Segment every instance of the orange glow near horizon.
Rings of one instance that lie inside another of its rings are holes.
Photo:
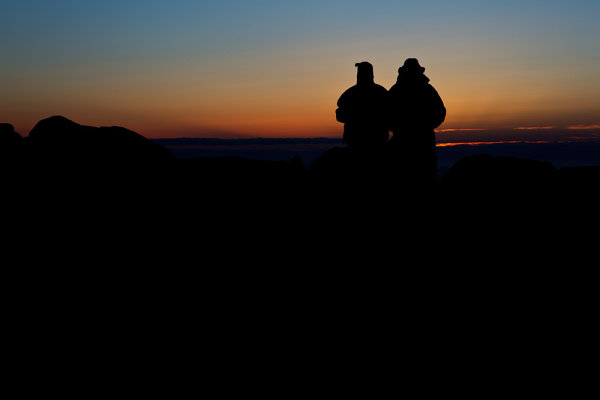
[[[448,147],[465,145],[472,146],[479,146],[495,144],[516,144],[520,143],[535,144],[554,143],[551,141],[497,141],[479,142],[473,141],[475,142],[463,142],[441,143],[437,143],[436,146],[439,147]]]
[[[592,125],[586,125],[570,126],[565,129],[574,130],[600,130],[600,124],[596,124]]]
[[[356,82],[354,66],[342,68],[349,60],[330,59],[321,63],[300,62],[291,66],[265,56],[265,59],[254,59],[241,74],[229,76],[231,69],[221,70],[219,64],[191,65],[181,69],[178,75],[161,75],[156,70],[132,79],[128,76],[120,77],[109,85],[102,79],[80,86],[75,81],[66,92],[52,82],[40,82],[40,94],[35,107],[23,108],[22,102],[10,103],[7,98],[0,99],[0,122],[12,123],[20,134],[26,136],[38,120],[54,115],[62,115],[80,124],[98,126],[123,126],[150,138],[187,137],[210,137],[233,138],[258,137],[342,137],[343,125],[335,120],[336,102],[341,93]],[[547,88],[512,99],[509,93],[516,89],[501,81],[486,82],[488,74],[474,72],[462,80],[435,64],[426,73],[442,97],[448,111],[446,120],[436,131],[446,135],[472,132],[480,138],[488,131],[521,131],[525,136],[528,132],[564,129],[581,131],[599,129],[598,114],[593,111],[600,108],[599,99],[581,99],[592,106],[580,110],[563,107],[563,103],[547,94]],[[395,80],[394,64],[388,61],[387,73],[381,68],[376,68],[376,82],[389,89]],[[574,105],[575,92],[566,91],[559,97]],[[200,76],[195,72],[196,68],[205,70]],[[262,70],[271,63],[268,73]],[[316,53],[323,55],[327,52],[322,49]]]
[[[519,130],[548,130],[555,129],[555,127],[551,126],[542,126],[538,127],[517,127],[512,129]]]

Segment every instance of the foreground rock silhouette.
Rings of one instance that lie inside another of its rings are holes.
[[[10,124],[4,123],[0,123],[0,165],[6,166],[19,159],[22,157],[23,145],[23,138],[19,134],[14,131],[14,127]]]
[[[0,144],[2,147],[2,151],[6,151],[10,149],[17,144],[21,143],[22,139],[20,135],[14,131],[14,127],[10,124],[6,123],[0,123]]]
[[[462,159],[433,185],[426,187],[417,186],[397,169],[390,169],[387,155],[336,147],[325,152],[306,170],[299,158],[278,161],[256,160],[239,157],[205,157],[194,159],[177,159],[165,148],[123,127],[93,127],[80,125],[59,115],[39,122],[26,138],[18,135],[10,124],[0,124],[1,159],[6,185],[4,203],[17,207],[36,224],[45,220],[43,226],[71,222],[79,226],[74,230],[100,232],[102,226],[129,226],[121,232],[142,235],[158,231],[161,238],[168,232],[183,232],[186,227],[205,226],[204,237],[221,238],[238,235],[233,226],[268,227],[270,233],[283,232],[296,237],[304,235],[317,241],[346,240],[346,234],[363,228],[376,232],[376,236],[387,239],[384,226],[391,226],[398,236],[404,228],[417,232],[423,238],[440,228],[451,226],[464,231],[471,222],[482,222],[476,215],[486,215],[487,225],[480,228],[492,231],[494,224],[521,226],[532,215],[553,215],[547,220],[566,222],[565,213],[582,212],[599,200],[600,172],[597,167],[556,169],[550,163],[482,154]]]
[[[276,366],[277,371],[268,373],[268,387],[276,376],[285,383],[294,370],[317,370],[330,379],[332,364],[318,365],[323,355],[355,366],[356,354],[347,350],[359,340],[387,356],[399,338],[410,345],[401,349],[403,359],[421,368],[414,374],[421,387],[430,381],[424,365],[442,357],[448,386],[464,379],[464,374],[491,387],[499,386],[489,378],[498,374],[506,388],[506,370],[532,380],[533,370],[546,378],[558,365],[583,365],[557,353],[557,343],[568,342],[568,353],[589,354],[581,341],[593,322],[596,287],[584,248],[596,249],[594,235],[590,244],[577,229],[594,224],[589,207],[582,207],[582,201],[596,204],[600,171],[596,168],[557,170],[545,163],[483,155],[459,161],[431,191],[419,193],[395,174],[386,174],[384,158],[340,148],[328,150],[307,172],[298,159],[271,162],[233,157],[179,159],[125,128],[88,128],[59,117],[41,121],[28,138],[16,137],[12,126],[0,125],[4,175],[12,178],[3,182],[3,251],[8,313],[15,314],[7,331],[26,343],[18,348],[18,359],[28,364],[41,355],[56,369],[55,360],[90,359],[104,374],[107,366],[131,380],[133,368],[146,378],[164,370],[156,366],[162,364],[180,378],[195,370],[190,361],[208,366],[208,376],[225,389],[240,372],[248,381],[264,381],[265,370],[256,360]],[[561,201],[552,201],[566,194],[568,219],[560,222]],[[459,367],[461,376],[452,380],[447,372],[457,370],[457,359],[475,368]],[[521,366],[514,362],[523,354],[539,361]],[[138,363],[118,365],[124,354]],[[249,379],[257,368],[261,379]],[[82,374],[88,377],[93,370],[86,366]],[[238,374],[228,371],[233,363]]]
[[[472,196],[478,193],[484,193],[490,196],[501,197],[518,194],[524,196],[551,196],[550,190],[557,184],[557,171],[551,163],[517,158],[500,156],[494,157],[487,153],[463,158],[457,162],[441,179],[440,183],[441,187],[458,195],[467,195]]]
[[[301,160],[279,161],[252,160],[239,157],[210,157],[191,160],[176,159],[168,149],[128,129],[120,127],[94,127],[81,125],[61,116],[55,116],[40,121],[25,138],[15,133],[11,125],[5,124],[0,127],[3,173],[10,177],[4,201],[23,210],[22,217],[26,216],[37,225],[47,219],[43,226],[70,222],[80,225],[77,229],[100,234],[101,228],[95,224],[114,226],[126,225],[137,235],[165,228],[160,234],[187,226],[206,225],[216,229],[233,224],[234,219],[250,216],[258,221],[261,215],[268,216],[267,211],[290,205],[295,199],[290,195],[301,191],[305,176]]]
[[[30,150],[38,157],[57,161],[61,160],[91,164],[150,164],[168,161],[173,158],[172,154],[163,147],[130,130],[120,127],[95,127],[80,125],[61,116],[54,116],[37,123],[26,138],[29,142]]]

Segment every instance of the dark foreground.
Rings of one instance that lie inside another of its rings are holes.
[[[223,244],[236,239],[259,239],[257,235],[247,235],[243,228],[267,235],[272,230],[302,239],[318,235],[328,236],[318,243],[332,243],[351,232],[358,239],[364,223],[373,236],[390,237],[401,233],[407,241],[412,237],[406,229],[426,230],[430,239],[447,240],[451,231],[464,235],[480,230],[512,237],[525,229],[540,230],[542,234],[550,232],[540,225],[550,225],[557,239],[568,232],[581,232],[595,218],[600,190],[600,167],[556,168],[549,162],[479,154],[463,157],[431,186],[412,181],[410,167],[389,171],[379,155],[354,154],[346,148],[336,147],[324,152],[318,161],[306,170],[300,158],[279,161],[250,159],[241,157],[203,157],[192,159],[177,159],[164,147],[124,128],[98,128],[82,126],[61,117],[42,120],[25,139],[15,133],[10,125],[0,126],[0,159],[5,190],[4,201],[13,208],[9,216],[27,219],[39,229],[55,225],[41,223],[47,218],[61,224],[82,223],[80,228],[100,233],[103,223],[118,236],[132,229],[138,234],[152,236],[159,242],[173,238],[173,231],[187,239],[198,235],[215,236],[213,229],[231,230]],[[128,228],[121,232],[116,227]]]
[[[331,150],[319,170],[305,169],[300,160],[262,161],[233,157],[176,159],[168,150],[126,129],[83,127],[58,116],[40,122],[25,139],[15,134],[8,125],[2,125],[0,155],[3,187],[4,269],[14,336],[27,342],[24,359],[42,354],[47,368],[61,356],[76,364],[90,358],[109,363],[119,376],[127,375],[127,363],[113,361],[125,355],[135,370],[189,377],[193,370],[225,392],[243,388],[277,395],[278,389],[308,394],[318,382],[361,391],[376,399],[378,387],[359,388],[356,379],[389,383],[403,376],[408,386],[439,392],[512,393],[519,384],[574,394],[590,374],[583,364],[592,347],[598,283],[596,254],[600,168],[554,168],[550,163],[481,154],[460,160],[434,185],[417,184],[401,174],[383,175],[374,160],[355,156],[342,149]]]

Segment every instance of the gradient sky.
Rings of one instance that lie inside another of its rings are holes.
[[[10,122],[24,136],[42,118],[59,114],[83,124],[97,126],[122,125],[148,137],[341,136],[342,125],[335,121],[335,104],[340,94],[355,82],[355,61],[369,61],[374,65],[376,81],[388,88],[395,82],[397,69],[407,57],[417,57],[448,107],[448,119],[439,129],[509,129],[521,127],[600,127],[600,0],[407,1],[249,0],[200,1],[196,0],[0,0],[0,122]]]

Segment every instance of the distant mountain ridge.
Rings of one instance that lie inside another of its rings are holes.
[[[302,157],[307,167],[324,151],[331,146],[344,146],[343,140],[339,138],[257,138],[235,139],[201,138],[175,138],[173,139],[153,139],[153,141],[162,145],[169,149],[177,156],[188,158],[207,156],[235,155],[253,157],[262,157],[270,159],[287,159],[297,155]],[[436,151],[438,156],[440,168],[446,170],[462,157],[483,153],[521,158],[536,159],[553,163],[557,168],[568,167],[600,165],[600,143],[571,141],[573,142],[539,143],[520,142],[516,143],[479,143],[475,145],[464,144],[448,146],[438,146]]]

